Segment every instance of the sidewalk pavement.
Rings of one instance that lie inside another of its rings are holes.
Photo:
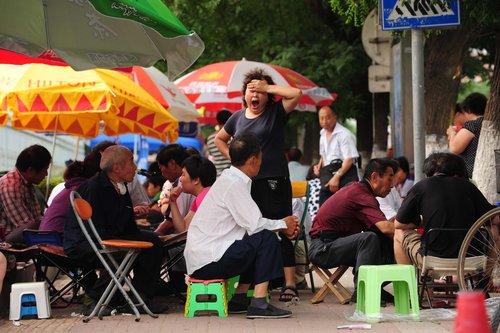
[[[151,333],[162,332],[207,332],[222,333],[229,332],[233,333],[240,332],[300,332],[337,331],[337,326],[361,323],[348,321],[345,316],[351,316],[355,309],[355,304],[340,305],[334,296],[329,294],[323,303],[313,305],[309,303],[312,296],[311,290],[300,292],[300,304],[290,306],[294,317],[285,319],[260,319],[252,320],[246,319],[245,314],[231,315],[227,318],[221,318],[214,316],[201,316],[193,318],[184,318],[184,307],[176,297],[160,298],[170,306],[169,314],[162,314],[156,319],[143,314],[139,323],[135,321],[132,315],[120,315],[108,317],[104,317],[102,321],[97,318],[92,319],[89,323],[82,323],[82,316],[74,315],[79,311],[81,306],[77,304],[64,309],[53,309],[53,318],[37,320],[33,319],[19,321],[19,326],[8,320],[8,316],[0,319],[0,332],[4,333],[17,332],[27,332],[32,333],[45,332],[50,333],[69,332],[116,333],[133,332]],[[428,332],[437,333],[453,331],[454,321],[426,322],[406,321],[408,322],[387,322],[372,324],[372,328],[365,332]],[[353,287],[352,275],[346,273],[341,280],[342,284],[352,291]],[[271,292],[271,303],[279,307],[287,307],[282,303],[278,302],[279,292]],[[385,313],[394,313],[394,306],[389,306],[381,310]],[[316,277],[315,282],[320,286],[320,279]]]

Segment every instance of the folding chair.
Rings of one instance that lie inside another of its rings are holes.
[[[84,269],[76,262],[68,257],[64,252],[62,245],[62,238],[60,233],[51,231],[45,231],[25,229],[23,232],[23,237],[27,246],[32,247],[33,259],[35,263],[37,281],[46,281],[49,287],[50,301],[51,305],[55,304],[58,300],[62,300],[68,306],[77,299],[79,289],[82,287],[82,280],[94,270]],[[69,280],[66,284],[59,289],[56,288],[55,282],[60,275],[66,276]],[[57,269],[56,274],[52,277],[49,276],[48,271],[49,266]],[[63,298],[69,290],[73,290],[72,297],[68,300]]]
[[[424,294],[430,308],[433,308],[432,300],[434,294],[431,290],[439,288],[445,291],[447,296],[453,296],[453,292],[458,290],[458,284],[453,282],[453,276],[458,276],[458,258],[444,258],[428,255],[429,246],[425,246],[424,251],[422,267],[420,270],[420,281],[419,303],[422,305]],[[465,258],[464,273],[484,272],[486,270],[487,256],[483,255],[477,255]],[[453,233],[460,233],[464,239],[469,229],[465,228],[431,228],[422,240],[424,244],[429,244],[429,239],[440,232],[444,232],[448,234]],[[434,283],[434,274],[448,277],[445,283]]]
[[[310,269],[315,271],[318,276],[324,281],[324,285],[314,296],[311,300],[311,304],[316,304],[322,302],[328,293],[328,292],[332,292],[337,298],[341,304],[347,304],[350,302],[352,295],[340,282],[339,280],[349,267],[347,266],[340,266],[336,269],[334,273],[331,273],[329,269],[319,267],[311,263]]]
[[[124,297],[136,316],[135,321],[140,321],[140,314],[137,307],[142,307],[153,319],[159,316],[152,313],[134,287],[129,279],[128,275],[141,249],[151,248],[153,244],[149,242],[114,239],[108,240],[102,240],[95,227],[91,219],[92,213],[92,208],[89,203],[82,198],[77,192],[72,191],[70,195],[70,201],[80,227],[87,240],[102,264],[112,279],[90,315],[82,320],[87,323],[97,314],[100,320],[102,317],[102,313],[104,309],[109,303],[117,290],[118,288]],[[131,299],[122,286],[123,282],[127,285],[139,304],[134,304]],[[119,265],[113,254],[120,251],[127,252]],[[109,265],[107,259],[112,263],[113,268]],[[86,221],[87,226],[83,223]],[[90,233],[87,229],[90,229]]]
[[[303,211],[300,220],[300,229],[299,234],[296,239],[294,245],[294,249],[296,249],[300,240],[302,240],[304,244],[305,262],[301,263],[296,263],[296,265],[301,265],[305,266],[310,278],[311,284],[311,289],[314,294],[315,290],[314,281],[312,271],[310,267],[307,237],[305,227],[305,223],[306,217],[308,213],[308,209],[310,198],[310,189],[308,181],[294,181],[296,182],[291,182],[292,186],[292,199],[300,199],[305,198],[305,202]]]

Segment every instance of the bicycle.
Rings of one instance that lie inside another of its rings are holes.
[[[496,207],[483,215],[476,221],[467,233],[462,244],[458,257],[458,283],[460,290],[470,291],[475,290],[483,290],[487,295],[500,293],[500,237],[498,216],[500,215],[500,207]],[[490,321],[490,325],[492,332],[496,332],[500,322],[500,305],[495,311]]]

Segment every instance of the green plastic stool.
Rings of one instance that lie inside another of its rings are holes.
[[[360,312],[365,314],[368,322],[378,322],[380,318],[381,287],[383,282],[390,281],[393,283],[396,314],[406,315],[410,315],[410,302],[413,318],[419,320],[419,308],[417,286],[415,268],[411,265],[364,265],[359,267],[357,287],[357,304],[356,309]]]
[[[227,299],[229,302],[232,298],[236,290],[237,286],[239,282],[239,277],[241,276],[235,276],[225,281],[226,283]],[[249,289],[247,293],[247,297],[249,298],[253,297],[254,290],[253,289]],[[269,291],[267,291],[266,295],[266,299],[269,303]]]
[[[200,280],[189,278],[188,281],[187,294],[185,306],[185,317],[194,317],[197,311],[217,311],[219,317],[227,317],[228,315],[226,290],[225,281],[221,279],[215,280]],[[215,295],[216,299],[213,302],[210,298],[206,301],[197,301],[197,295]]]
[[[229,301],[231,300],[236,290],[239,280],[239,276],[235,276],[225,281],[226,285],[227,299]]]

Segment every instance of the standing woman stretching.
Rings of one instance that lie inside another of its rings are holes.
[[[234,113],[217,135],[215,139],[216,146],[226,158],[230,158],[227,144],[232,137],[236,138],[244,134],[251,133],[259,138],[262,149],[263,159],[259,174],[252,181],[251,193],[254,200],[260,209],[263,217],[271,219],[281,219],[292,214],[291,195],[291,187],[285,151],[284,128],[287,121],[287,115],[294,110],[301,97],[301,90],[293,87],[275,85],[271,77],[261,69],[253,69],[245,75],[242,89],[244,109]],[[298,298],[295,282],[295,258],[293,244],[284,234],[280,234],[285,280],[285,284],[280,295],[280,301],[288,302]],[[278,101],[274,101],[275,94],[283,97]]]

